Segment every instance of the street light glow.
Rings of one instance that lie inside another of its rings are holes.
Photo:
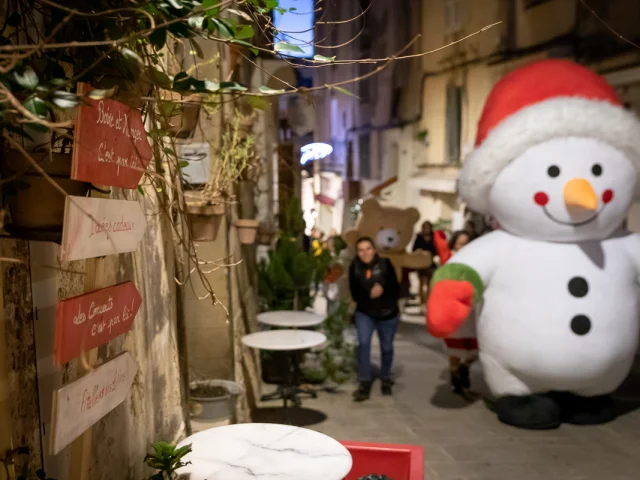
[[[300,161],[301,165],[305,165],[307,162],[315,160],[320,160],[326,157],[332,153],[333,149],[331,145],[324,143],[312,143],[301,147],[301,157]]]

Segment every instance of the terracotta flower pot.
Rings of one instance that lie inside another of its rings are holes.
[[[220,203],[209,205],[199,205],[187,204],[187,209],[188,213],[187,217],[190,227],[192,239],[199,242],[212,241],[216,241],[225,211],[225,204]]]
[[[256,240],[259,225],[257,220],[251,219],[238,219],[235,223],[238,233],[239,240],[241,244],[254,244]]]
[[[65,196],[51,184],[49,180],[39,173],[20,152],[14,150],[2,151],[0,162],[4,179],[15,176],[15,180],[9,182],[3,187],[2,192],[11,217],[6,226],[7,231],[20,238],[59,241],[64,221]],[[71,153],[53,153],[50,158],[49,152],[38,152],[29,154],[55,183],[69,195],[85,196],[91,184],[70,179],[71,167]]]

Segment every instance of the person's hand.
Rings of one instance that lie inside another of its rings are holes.
[[[382,295],[384,291],[381,285],[377,283],[372,287],[370,294],[372,299],[374,299],[378,298]]]
[[[434,285],[427,301],[427,314],[426,321],[428,330],[434,337],[443,338],[447,337],[456,331],[468,317],[472,308],[474,292],[474,287],[470,282],[453,280],[443,280]]]

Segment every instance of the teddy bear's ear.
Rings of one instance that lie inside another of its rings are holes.
[[[406,211],[407,218],[410,218],[412,225],[414,225],[418,222],[420,218],[420,214],[418,210],[415,208],[407,208]]]
[[[361,211],[363,215],[375,214],[381,210],[381,207],[379,203],[376,198],[371,197],[364,202],[361,207]]]
[[[342,237],[349,248],[353,247],[357,241],[360,235],[357,229],[349,229],[342,234]]]

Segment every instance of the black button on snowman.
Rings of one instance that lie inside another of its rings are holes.
[[[573,277],[568,284],[569,293],[576,298],[581,298],[586,296],[588,292],[588,282],[582,277]],[[591,330],[591,321],[586,315],[580,314],[573,317],[570,325],[573,332],[577,335],[585,335]]]

